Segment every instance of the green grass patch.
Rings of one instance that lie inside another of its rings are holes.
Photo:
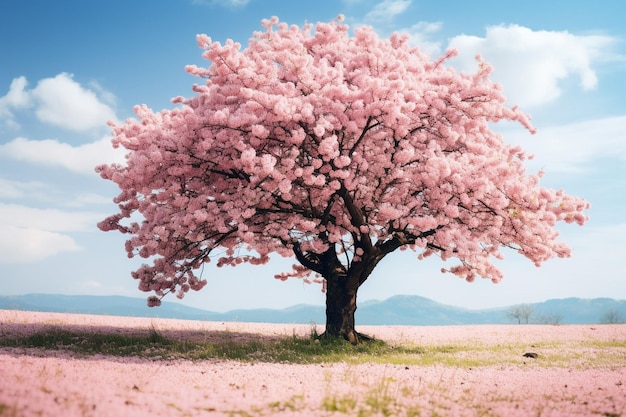
[[[294,411],[299,411],[305,408],[304,399],[305,399],[304,395],[293,395],[289,400],[285,401],[276,401],[269,404],[270,409],[275,412],[288,410],[293,412]]]
[[[229,340],[228,333],[212,341],[210,336],[203,340],[189,340],[166,337],[154,329],[138,334],[92,333],[71,331],[57,328],[43,331],[27,336],[4,335],[0,340],[0,347],[23,348],[66,351],[78,357],[101,355],[128,357],[137,357],[156,360],[165,359],[205,360],[209,359],[232,360],[248,362],[289,363],[306,364],[344,362],[351,364],[372,363],[412,366],[425,366],[474,367],[513,364],[539,365],[545,367],[563,367],[567,366],[588,367],[609,365],[616,366],[626,366],[626,341],[604,341],[544,343],[535,344],[530,347],[519,344],[484,345],[479,343],[463,344],[428,345],[422,346],[408,344],[394,345],[376,340],[354,346],[341,339],[321,339],[313,334],[309,337],[286,337],[274,340],[258,339],[241,341]],[[523,354],[529,350],[540,354],[537,359],[523,358]],[[349,408],[349,403],[336,402],[328,407]]]
[[[614,340],[604,341],[594,340],[582,342],[582,346],[593,348],[619,348],[626,349],[626,338],[623,340]]]
[[[88,356],[97,354],[121,356],[151,356],[151,349],[156,348],[166,350],[171,345],[172,341],[162,336],[157,332],[153,330],[147,335],[138,335],[91,333],[75,332],[58,329],[52,329],[21,337],[10,337],[6,336],[0,339],[0,346],[11,347],[36,348],[46,350],[63,350]]]
[[[413,395],[413,390],[408,387],[398,387],[395,379],[386,377],[381,379],[378,384],[371,387],[365,395],[348,394],[328,395],[322,400],[321,409],[326,412],[337,413],[362,417],[385,416],[396,416],[401,415],[415,417],[421,416],[420,410],[416,407],[408,406],[406,400]]]
[[[5,347],[68,351],[79,356],[106,355],[127,357],[134,356],[147,358],[196,360],[215,359],[280,363],[318,363],[348,361],[353,363],[366,362],[374,362],[383,357],[419,355],[423,351],[419,348],[395,347],[381,341],[374,341],[354,346],[341,339],[328,340],[316,338],[287,337],[277,340],[225,341],[193,341],[168,338],[153,330],[146,335],[74,332],[60,329],[51,329],[23,337],[7,336],[0,339],[0,346]]]

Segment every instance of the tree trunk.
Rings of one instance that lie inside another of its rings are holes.
[[[360,340],[360,336],[355,329],[355,312],[357,308],[357,291],[359,287],[359,280],[349,274],[347,275],[335,275],[326,277],[326,318],[325,337],[338,337],[346,339],[353,344],[357,344]]]
[[[322,275],[326,281],[326,325],[323,337],[332,338],[342,338],[353,344],[357,344],[362,340],[372,340],[368,336],[360,334],[355,330],[355,314],[357,307],[357,290],[365,281],[378,262],[382,259],[387,252],[381,256],[365,255],[357,262],[352,262],[349,267],[343,266],[337,257],[337,252],[334,245],[329,245],[329,249],[320,254],[311,252],[303,253],[297,241],[293,246],[294,253],[299,262],[305,267]],[[367,252],[372,251],[371,246]]]

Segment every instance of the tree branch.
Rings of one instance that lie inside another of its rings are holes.
[[[228,171],[227,171],[216,169],[209,169],[209,172],[216,174],[218,174],[230,179],[238,179],[245,180],[249,182],[250,180],[250,175],[244,171],[232,168]]]
[[[414,244],[419,239],[434,235],[439,229],[444,227],[441,225],[433,229],[421,233],[417,235],[404,231],[399,231],[394,233],[392,238],[376,245],[383,254],[383,256],[394,251],[403,245]],[[431,243],[427,243],[426,247],[442,251],[446,249]]]
[[[373,119],[374,120],[372,116],[369,116],[367,120],[366,125],[361,133],[361,134],[350,150],[348,154],[348,156],[352,155],[352,154],[356,149],[360,143],[364,138],[367,132],[373,128],[381,124],[381,122],[377,121],[374,124],[370,125]]]
[[[323,274],[323,269],[318,255],[310,252],[306,254],[301,249],[300,243],[296,241],[292,243],[293,247],[293,251],[295,255],[297,260],[305,267],[313,271],[318,273]]]
[[[352,197],[343,184],[337,192],[344,202],[346,208],[350,214],[351,224],[357,229],[360,236],[359,242],[364,246],[363,248],[366,252],[371,253],[374,247],[373,247],[369,233],[363,233],[360,228],[365,225],[365,218],[362,210],[358,207],[356,205]]]

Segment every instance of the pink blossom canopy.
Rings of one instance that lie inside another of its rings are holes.
[[[202,34],[196,38],[209,67],[186,66],[186,71],[207,81],[194,87],[195,97],[173,99],[181,106],[156,113],[144,106],[135,107],[137,118],[113,126],[113,145],[129,150],[126,164],[98,166],[99,175],[118,184],[122,192],[115,200],[121,210],[98,224],[102,230],[117,230],[131,235],[125,246],[128,254],[151,260],[132,275],[140,281],[140,289],[160,296],[173,291],[181,297],[190,289],[200,290],[205,283],[194,272],[218,254],[217,266],[267,263],[272,252],[287,257],[297,253],[310,255],[335,247],[347,269],[365,255],[384,255],[398,248],[413,248],[420,258],[437,253],[444,261],[455,257],[459,264],[443,269],[471,281],[477,275],[498,282],[503,275],[490,258],[502,258],[500,247],[511,247],[538,265],[555,256],[569,256],[570,248],[557,241],[556,221],[584,223],[587,201],[539,186],[540,175],[527,175],[523,164],[527,156],[521,148],[506,144],[489,124],[503,120],[515,121],[533,131],[527,116],[516,108],[507,108],[501,88],[489,80],[490,66],[481,60],[476,74],[461,74],[445,64],[454,50],[435,62],[408,44],[408,37],[394,33],[388,40],[379,39],[370,27],[356,28],[352,37],[343,21],[292,27],[273,18],[264,22],[265,31],[255,33],[246,48],[228,39],[223,45]],[[276,277],[307,277],[313,272],[303,264]]]

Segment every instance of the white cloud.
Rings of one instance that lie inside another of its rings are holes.
[[[597,35],[575,35],[568,32],[544,31],[534,31],[528,28],[516,25],[488,27],[484,38],[474,36],[462,35],[452,38],[448,47],[459,49],[460,55],[455,60],[464,71],[474,72],[476,68],[475,54],[481,54],[494,68],[493,79],[501,83],[504,87],[506,95],[512,103],[525,107],[535,106],[550,102],[558,98],[562,92],[559,82],[571,77],[578,77],[581,88],[588,90],[595,88],[598,81],[593,66],[599,61],[615,59],[611,54],[610,49],[615,42],[614,38]]]
[[[96,128],[106,127],[107,121],[116,119],[114,111],[107,105],[102,103],[94,92],[86,89],[72,79],[70,74],[62,73],[52,78],[43,79],[39,82],[36,88],[32,90],[32,94],[37,103],[36,114],[39,120],[67,129],[77,131],[85,131]]]
[[[112,197],[84,191],[74,195],[69,195],[65,193],[59,198],[58,192],[54,187],[41,181],[21,181],[10,179],[0,177],[0,201],[5,201],[27,199],[31,201],[37,201],[43,204],[47,204],[51,203],[73,208],[98,205],[112,204]]]
[[[93,90],[84,88],[80,84],[73,80],[71,74],[61,73],[52,78],[46,78],[39,81],[36,87],[30,90],[26,89],[28,83],[24,76],[13,79],[7,94],[0,98],[0,117],[9,127],[19,128],[15,114],[17,110],[33,109],[36,116],[40,121],[69,130],[80,132],[84,132],[95,129],[108,129],[106,123],[110,120],[117,121],[114,111],[107,103],[114,104],[116,98],[96,83],[91,83]]]
[[[505,133],[504,137],[509,142],[520,145],[530,153],[536,154],[532,164],[551,172],[583,172],[587,170],[592,162],[605,158],[619,159],[626,161],[626,116],[618,116],[550,127],[540,128],[535,136],[529,137],[528,133],[517,130]]]
[[[24,108],[29,106],[31,101],[28,92],[24,90],[28,82],[24,76],[13,79],[9,88],[9,92],[5,96],[0,98],[0,114],[4,114],[5,112],[9,112],[11,108]]]
[[[106,197],[102,195],[93,193],[83,193],[76,196],[76,197],[66,201],[64,205],[68,207],[79,207],[92,205],[107,204],[111,204],[113,199],[110,197]]]
[[[67,232],[73,232],[94,229],[96,224],[103,216],[97,213],[85,212],[67,212],[54,209],[40,209],[14,204],[0,204],[0,264],[32,262],[46,258],[64,252],[81,250],[81,248]]]
[[[16,181],[3,178],[0,178],[0,199],[14,199],[21,198],[32,195],[33,192],[40,191],[45,188],[44,183],[37,181]]]
[[[43,230],[28,228],[20,228],[8,225],[0,225],[0,264],[28,263],[41,260],[59,253],[81,250],[74,240],[69,236],[53,232]]]
[[[433,22],[421,21],[414,24],[409,27],[399,27],[393,22],[397,16],[402,14],[412,5],[412,0],[383,0],[378,3],[364,16],[362,20],[353,20],[351,25],[356,26],[365,25],[372,26],[379,35],[384,38],[388,37],[392,32],[396,32],[410,35],[410,44],[417,47],[423,52],[432,56],[441,54],[441,42],[432,40],[434,34],[440,31],[443,25],[442,22]],[[346,3],[351,4],[356,4],[362,0],[342,0]]]
[[[9,226],[27,229],[36,229],[54,232],[63,232],[95,230],[97,222],[104,218],[104,214],[84,211],[63,211],[56,209],[41,209],[15,204],[6,204],[0,203],[0,226]]]
[[[397,30],[401,33],[406,33],[411,36],[410,41],[411,44],[417,47],[423,52],[430,55],[432,57],[439,55],[441,52],[441,42],[431,40],[432,35],[440,31],[443,25],[441,22],[427,22],[423,21],[415,24],[408,28]]]
[[[383,1],[375,5],[373,9],[365,15],[365,21],[374,23],[377,22],[389,22],[396,16],[404,12],[411,4],[411,0],[383,0]]]
[[[104,138],[92,143],[75,146],[52,139],[40,140],[31,140],[23,137],[19,137],[0,146],[0,154],[17,160],[49,166],[61,167],[78,173],[89,174],[94,173],[94,167],[100,164],[124,161],[124,150],[113,148],[109,138]]]
[[[104,89],[97,81],[92,81],[88,83],[90,88],[96,91],[98,96],[99,100],[108,105],[115,106],[117,102],[117,97],[112,93]]]
[[[18,128],[19,126],[15,120],[14,114],[14,110],[28,108],[31,104],[31,98],[29,93],[25,90],[27,83],[26,78],[22,76],[12,80],[8,93],[4,96],[0,98],[0,120],[4,120],[6,125],[12,128]]]

